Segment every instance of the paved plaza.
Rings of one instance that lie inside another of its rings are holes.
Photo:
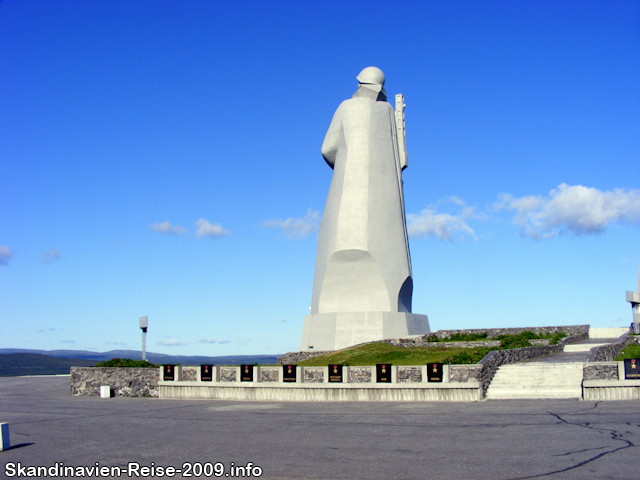
[[[640,479],[640,401],[592,402],[569,400],[501,400],[470,403],[307,403],[163,400],[143,398],[121,398],[73,397],[69,395],[69,377],[0,378],[0,421],[9,422],[12,448],[0,453],[1,478],[18,478],[7,476],[7,464],[50,467],[61,461],[66,466],[125,466],[132,461],[144,466],[182,467],[184,462],[216,463],[228,473],[231,466],[259,465],[264,479],[432,479],[449,480],[480,479]],[[188,478],[179,474],[172,478]]]

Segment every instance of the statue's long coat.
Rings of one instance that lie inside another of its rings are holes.
[[[401,171],[399,167],[394,109],[387,101],[377,99],[379,93],[361,86],[352,99],[343,102],[335,113],[323,143],[321,153],[334,172],[320,228],[315,271],[311,313],[371,311],[411,312],[412,279],[410,258],[406,232]]]

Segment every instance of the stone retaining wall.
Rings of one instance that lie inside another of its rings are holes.
[[[382,341],[395,346],[406,347],[432,347],[457,348],[488,348],[500,346],[500,341],[489,339],[502,335],[514,335],[527,331],[531,331],[537,334],[554,334],[558,332],[563,332],[569,337],[586,334],[588,339],[589,325],[579,325],[575,326],[531,327],[507,328],[481,329],[453,330],[439,330],[426,335],[395,339],[386,339]],[[290,352],[278,358],[277,364],[297,364],[305,360],[332,352],[327,351],[309,352]],[[456,333],[461,334],[487,334],[487,340],[467,342],[429,342],[428,338],[434,335],[439,339],[447,338]],[[550,345],[550,339],[530,339],[531,344],[535,346],[543,346]],[[362,343],[348,348],[352,348],[366,344]]]
[[[111,368],[89,367],[70,367],[70,390],[72,395],[100,396],[100,386],[107,385],[111,387],[112,396],[137,397],[158,397],[158,381],[160,377],[160,371],[156,368]]]
[[[279,357],[278,356],[277,363],[279,365],[293,365],[308,359],[325,354],[332,353],[332,351],[310,351],[308,352],[290,352]]]
[[[527,331],[531,331],[537,334],[554,334],[558,332],[564,332],[568,337],[588,333],[589,325],[577,325],[575,326],[560,326],[538,327],[499,328],[487,329],[446,330],[439,330],[430,334],[426,335],[420,338],[425,338],[431,335],[435,335],[440,339],[449,337],[454,334],[482,334],[487,333],[487,340],[502,335],[515,335]]]

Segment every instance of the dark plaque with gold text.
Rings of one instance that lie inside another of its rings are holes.
[[[244,382],[253,382],[253,365],[241,365],[241,381]]]
[[[210,382],[213,380],[213,374],[212,376],[213,366],[211,365],[201,365],[201,381],[205,381]]]
[[[174,381],[175,379],[175,365],[163,365],[163,379],[166,381]]]
[[[296,365],[283,365],[283,382],[291,382],[295,383],[296,381]]]
[[[391,383],[391,364],[376,364],[376,377],[377,383]]]
[[[432,363],[427,365],[427,378],[428,382],[443,382],[443,363]]]
[[[640,359],[624,359],[625,377],[626,380],[640,380]]]
[[[338,364],[328,366],[329,370],[329,383],[343,383],[343,365],[339,364]]]

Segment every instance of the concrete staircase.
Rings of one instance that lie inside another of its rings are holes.
[[[536,363],[532,362],[503,365],[499,367],[489,387],[486,395],[486,399],[521,399],[554,398],[562,399],[577,398],[582,398],[583,362],[569,363]]]

